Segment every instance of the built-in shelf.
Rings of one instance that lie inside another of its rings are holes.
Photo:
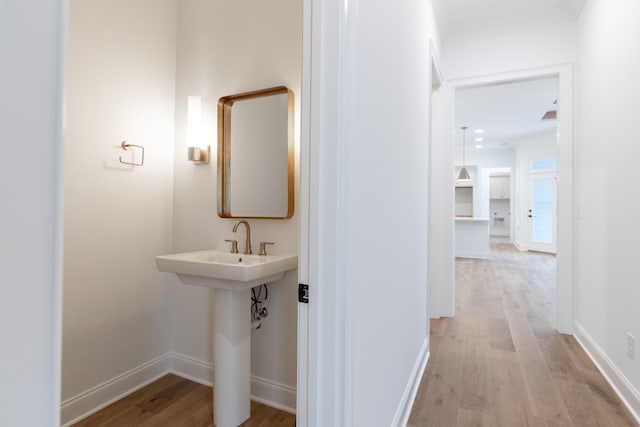
[[[456,185],[455,190],[455,217],[473,217],[473,186],[460,186]]]

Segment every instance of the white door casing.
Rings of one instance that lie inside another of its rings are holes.
[[[453,80],[448,83],[453,90],[448,92],[446,102],[454,103],[455,90],[477,86],[535,78],[556,76],[558,80],[558,131],[557,214],[557,252],[558,256],[557,273],[557,306],[555,327],[559,332],[571,334],[574,330],[573,295],[573,216],[574,202],[573,179],[574,75],[573,64],[568,64],[549,66]],[[450,282],[439,283],[441,293],[455,294],[455,285],[452,277]],[[450,108],[450,117],[443,117],[443,127],[451,129],[455,108]],[[443,307],[442,311],[453,311],[454,307]],[[450,148],[453,151],[453,141],[449,140]],[[440,161],[448,161],[443,157]],[[450,215],[453,216],[453,208]],[[440,226],[446,226],[444,222]]]

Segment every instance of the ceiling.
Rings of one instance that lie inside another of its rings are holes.
[[[472,148],[477,144],[481,144],[483,149],[502,148],[511,147],[518,140],[524,137],[555,129],[557,120],[541,120],[547,111],[556,110],[557,106],[554,102],[557,98],[557,77],[519,81],[456,90],[455,101],[455,120],[456,134],[461,135],[461,126],[467,126],[466,137],[467,148]],[[456,139],[456,144],[460,146],[463,138],[459,135]],[[476,134],[475,129],[484,129],[483,134]],[[476,142],[475,138],[481,137],[485,140]]]
[[[433,0],[434,8],[441,37],[445,41],[457,38],[462,38],[488,32],[494,33],[508,31],[526,26],[541,25],[566,21],[576,19],[587,0]]]

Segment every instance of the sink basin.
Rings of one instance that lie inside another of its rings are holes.
[[[286,271],[297,269],[297,256],[268,255],[264,256],[254,255],[234,254],[213,250],[200,251],[160,256],[156,256],[156,265],[160,271],[175,273],[183,284],[240,291],[283,278]]]

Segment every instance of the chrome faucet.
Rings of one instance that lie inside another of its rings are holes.
[[[240,224],[244,224],[246,229],[246,240],[244,254],[252,254],[251,242],[250,237],[250,227],[249,223],[245,220],[241,220],[236,223],[233,227],[233,233],[237,232],[237,229]]]

